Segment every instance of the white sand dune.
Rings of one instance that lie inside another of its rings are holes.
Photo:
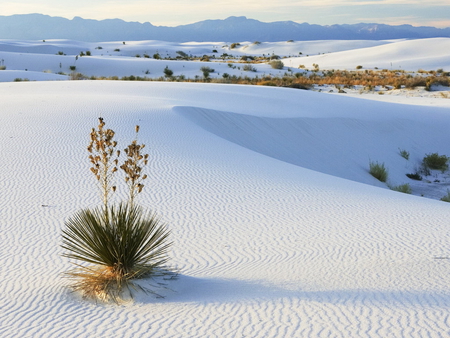
[[[319,65],[321,69],[354,69],[359,65],[366,69],[373,69],[376,67],[380,69],[415,71],[420,69],[429,70],[435,70],[441,68],[448,71],[450,68],[450,38],[431,38],[426,39],[398,41],[388,44],[378,46],[348,50],[329,54],[312,56],[308,58],[297,58],[291,59],[286,63],[290,66],[297,67],[302,64],[308,67],[312,68],[314,63]]]
[[[427,152],[448,153],[450,118],[449,106],[395,104],[291,89],[260,87],[179,83],[99,81],[0,83],[0,156],[0,258],[0,337],[391,337],[444,337],[450,334],[448,278],[450,271],[449,257],[448,203],[391,191],[368,174],[369,159],[387,162],[393,184],[403,183],[404,175]],[[132,139],[135,123],[141,125],[140,140],[147,145],[151,160],[148,170],[150,181],[138,202],[159,212],[169,225],[174,243],[170,262],[180,270],[180,279],[171,282],[162,299],[138,293],[134,303],[119,306],[89,303],[70,293],[61,274],[72,266],[68,260],[61,257],[60,236],[64,221],[79,209],[100,203],[94,177],[89,173],[86,149],[90,128],[95,126],[100,115],[116,131],[121,148]],[[411,151],[409,162],[398,155],[398,147]]]
[[[12,73],[0,72],[0,82],[9,82],[15,79],[42,80],[67,79],[67,74],[72,72],[71,67],[76,66],[76,72],[89,76],[106,77],[116,76],[121,77],[129,75],[152,78],[164,77],[164,68],[167,67],[173,71],[174,76],[183,76],[187,78],[204,77],[200,67],[209,67],[215,70],[209,76],[222,78],[223,74],[250,77],[272,75],[284,75],[288,69],[295,72],[304,72],[297,68],[302,65],[310,69],[317,63],[321,69],[355,69],[359,64],[366,69],[380,68],[416,71],[420,69],[431,70],[443,69],[450,71],[450,38],[436,38],[432,39],[373,41],[358,40],[354,41],[318,41],[264,42],[257,44],[250,42],[243,42],[235,48],[231,49],[231,44],[223,42],[187,43],[173,43],[158,41],[106,42],[90,43],[67,40],[26,41],[8,40],[0,40],[0,66],[5,66],[7,71],[20,71],[12,80]],[[265,56],[273,54],[288,58],[283,59],[285,67],[281,70],[272,69],[267,63],[252,64],[256,71],[243,71],[243,65],[236,62],[242,55]],[[163,57],[177,57],[177,50],[192,56],[213,55],[217,58],[210,62],[157,60],[153,59],[154,54],[158,53]],[[235,56],[232,61],[219,59],[224,53]],[[78,57],[79,55],[91,51],[91,56]],[[234,68],[229,68],[229,62],[234,63]],[[46,73],[53,73],[52,77]],[[55,55],[59,53],[66,55]]]

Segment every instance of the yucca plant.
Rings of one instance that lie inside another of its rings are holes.
[[[98,131],[93,128],[91,132],[91,141],[88,147],[90,161],[92,165],[90,169],[99,183],[103,205],[93,209],[84,209],[78,212],[65,223],[66,227],[62,232],[62,248],[66,250],[62,256],[81,262],[76,264],[76,268],[65,274],[73,280],[72,288],[89,298],[118,301],[127,289],[132,297],[132,288],[136,289],[136,285],[132,280],[149,276],[174,275],[165,265],[168,259],[167,252],[172,243],[168,241],[169,232],[166,227],[155,213],[145,212],[142,207],[135,205],[134,200],[137,193],[141,192],[144,186],[141,182],[148,176],[141,173],[148,160],[148,155],[140,154],[144,146],[137,143],[138,126],[136,126],[136,138],[125,150],[128,158],[121,167],[125,173],[129,189],[129,200],[115,205],[110,203],[109,194],[117,189],[113,184],[113,178],[117,171],[119,152],[115,150],[117,142],[113,140],[115,134],[113,130],[105,128],[105,122],[99,117]]]
[[[162,273],[168,259],[167,252],[171,244],[168,240],[169,233],[155,213],[145,213],[140,206],[131,206],[127,203],[122,203],[117,206],[111,206],[107,209],[108,217],[106,217],[103,208],[89,209],[84,209],[78,212],[66,222],[66,227],[62,232],[62,247],[68,251],[62,255],[68,258],[92,264],[91,266],[78,265],[78,268],[68,272],[68,276],[74,279],[73,289],[81,292],[89,298],[111,299],[117,302],[125,288],[131,292],[130,286],[134,286],[131,280]]]

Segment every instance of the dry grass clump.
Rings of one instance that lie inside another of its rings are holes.
[[[143,208],[135,204],[135,198],[143,189],[143,181],[148,177],[141,172],[147,164],[149,155],[141,153],[145,146],[136,142],[140,126],[136,126],[136,137],[125,150],[127,158],[120,167],[124,172],[129,191],[128,200],[113,206],[110,202],[110,194],[117,190],[113,183],[114,175],[118,171],[120,151],[116,150],[117,143],[114,139],[115,131],[105,128],[105,121],[100,117],[98,129],[93,128],[90,135],[91,140],[88,147],[89,159],[92,165],[90,169],[99,183],[103,205],[93,209],[82,209],[66,221],[62,234],[62,248],[66,250],[62,255],[81,263],[74,263],[77,267],[65,274],[72,280],[72,290],[81,292],[87,298],[118,301],[128,290],[128,295],[132,296],[132,289],[138,288],[155,293],[136,285],[133,280],[149,276],[174,275],[164,266],[168,259],[167,252],[171,244],[168,240],[169,232],[156,214],[149,212],[145,212]]]
[[[283,69],[284,65],[284,63],[282,61],[278,60],[273,60],[269,62],[269,65],[274,69]]]

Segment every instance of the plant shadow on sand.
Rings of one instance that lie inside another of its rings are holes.
[[[175,303],[213,303],[222,302],[226,303],[237,302],[259,302],[272,301],[284,298],[296,299],[300,302],[312,302],[359,306],[364,306],[370,304],[377,304],[377,306],[393,306],[397,307],[418,306],[435,306],[440,307],[450,305],[450,293],[407,290],[387,290],[347,289],[319,290],[310,291],[291,285],[285,287],[277,285],[271,285],[263,281],[250,281],[233,279],[201,278],[184,275],[178,275],[177,280],[169,284],[167,289],[162,288],[156,291],[164,297],[156,298],[150,293],[139,292],[134,295],[134,301],[139,304],[154,303],[166,304]]]

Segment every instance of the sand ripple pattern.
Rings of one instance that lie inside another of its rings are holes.
[[[156,84],[112,84],[100,81],[83,86],[79,83],[22,84],[19,95],[17,84],[1,86],[6,96],[0,111],[0,241],[0,276],[0,337],[362,337],[445,337],[450,335],[450,293],[448,289],[450,261],[433,257],[449,255],[448,204],[400,194],[321,173],[246,146],[244,140],[230,140],[210,130],[189,115],[193,111],[173,109],[173,99],[185,104],[187,99],[170,92],[155,98]],[[163,300],[140,294],[133,303],[116,306],[89,303],[70,293],[61,275],[71,264],[60,256],[60,231],[66,218],[78,209],[98,203],[97,189],[88,169],[86,146],[89,132],[100,113],[116,132],[122,145],[133,137],[134,124],[141,124],[141,140],[147,144],[150,154],[149,185],[139,202],[160,213],[171,228],[174,245],[171,255],[173,265],[180,270],[180,279],[171,282]],[[260,128],[262,122],[234,116],[228,120],[243,128]],[[226,115],[204,110],[202,114],[217,128]]]

